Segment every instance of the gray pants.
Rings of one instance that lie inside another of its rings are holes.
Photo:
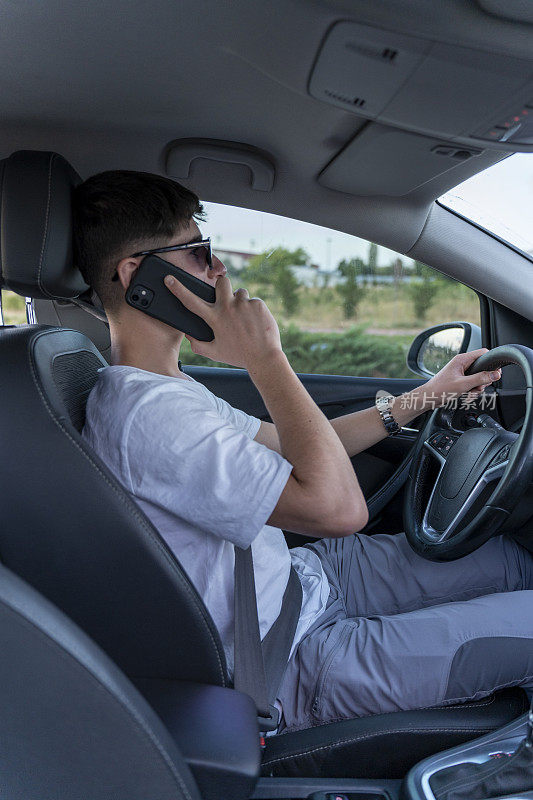
[[[441,705],[481,698],[501,687],[518,685],[533,689],[533,590],[533,555],[507,537],[494,538],[472,554],[450,563],[436,563],[423,559],[410,549],[404,534],[367,536],[357,534],[345,538],[320,540],[308,546],[318,553],[331,586],[327,608],[301,641],[289,663],[279,694],[283,714],[280,731],[304,728],[334,720]]]

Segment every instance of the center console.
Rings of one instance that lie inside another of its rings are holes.
[[[526,715],[483,737],[425,759],[410,770],[404,782],[401,792],[402,800],[439,800],[439,798],[452,796],[455,787],[460,797],[477,798],[487,798],[487,792],[480,784],[484,775],[492,785],[489,797],[501,800],[533,800],[533,772],[528,763],[528,769],[521,768],[513,771],[512,766],[516,753],[529,735],[528,716]],[[496,784],[497,773],[502,774],[505,767],[509,767],[509,781],[503,779],[501,790],[497,789]],[[533,763],[533,755],[527,754],[528,762]],[[511,785],[514,781],[515,788]]]

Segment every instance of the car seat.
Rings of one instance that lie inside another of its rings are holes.
[[[200,795],[192,775],[173,739],[149,705],[107,656],[61,612],[5,567],[0,566],[0,634],[2,645],[0,664],[0,728],[2,732],[0,792],[3,798],[37,800],[57,798],[64,800],[110,800],[200,800]]]

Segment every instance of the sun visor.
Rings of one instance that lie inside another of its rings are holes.
[[[416,37],[406,36],[347,21],[336,23],[329,31],[318,54],[309,82],[309,92],[314,97],[384,124],[475,146],[488,146],[509,151],[533,151],[533,61],[450,45]]]
[[[318,183],[328,188],[358,196],[402,196],[408,194],[439,175],[456,168],[481,154],[482,150],[468,149],[439,140],[371,123],[348,144],[328,165],[319,176]]]

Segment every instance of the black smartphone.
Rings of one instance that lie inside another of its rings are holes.
[[[186,308],[169,290],[164,283],[164,276],[171,274],[192,292],[207,302],[215,303],[215,288],[154,254],[150,254],[144,258],[139,268],[133,276],[125,296],[126,302],[131,306],[201,341],[212,341],[214,337],[213,330],[203,319]]]

